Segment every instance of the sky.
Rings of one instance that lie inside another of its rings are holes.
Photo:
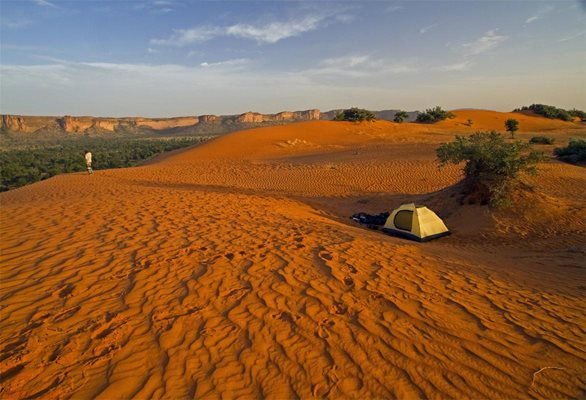
[[[391,109],[420,110],[439,105],[446,109],[477,108],[507,111],[538,102],[565,108],[586,109],[586,0],[524,1],[441,0],[415,1],[248,1],[126,0],[112,1],[0,0],[0,112],[4,114],[35,115],[67,115],[167,117],[209,114],[226,115],[252,111],[270,113],[318,108],[324,111],[355,106],[375,110]]]

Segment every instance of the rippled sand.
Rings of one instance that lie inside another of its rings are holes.
[[[551,160],[543,165],[539,177],[530,179],[533,190],[515,197],[515,207],[494,213],[475,205],[459,206],[457,199],[461,168],[438,169],[434,157],[437,144],[480,129],[500,129],[511,115],[521,120],[519,137],[525,141],[537,131],[557,137],[559,144],[586,131],[580,125],[527,116],[484,111],[457,111],[457,118],[433,126],[384,122],[357,124],[320,121],[238,132],[137,168],[64,175],[1,195],[0,365],[2,398],[322,398],[571,398],[583,396],[586,378],[585,333],[585,169]],[[454,235],[424,245],[391,237],[355,225],[347,216],[357,211],[378,212],[391,209],[406,201],[424,202],[441,214]],[[473,118],[473,129],[463,124]]]

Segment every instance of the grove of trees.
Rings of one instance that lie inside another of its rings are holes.
[[[425,112],[417,114],[416,122],[423,123],[433,123],[441,121],[447,119],[453,118],[456,116],[454,114],[448,111],[443,110],[440,106],[436,106],[435,108],[427,109],[426,108]]]
[[[84,149],[92,152],[94,170],[134,166],[143,161],[161,153],[199,143],[210,138],[209,137],[189,137],[158,139],[159,138],[123,139],[87,138],[65,141],[55,144],[31,144],[24,148],[12,149],[7,149],[0,151],[0,191],[4,191],[49,178],[58,174],[85,171]]]
[[[408,113],[404,111],[400,110],[396,113],[395,113],[393,121],[399,123],[401,123],[408,118]]]
[[[575,109],[567,110],[553,106],[546,105],[542,104],[533,104],[529,106],[525,106],[514,110],[515,112],[524,111],[531,111],[539,115],[552,119],[559,119],[565,121],[572,121],[575,117],[579,117],[582,121],[586,121],[586,113],[583,111]]]
[[[337,114],[334,120],[339,121],[350,121],[355,122],[368,121],[372,121],[376,119],[375,115],[369,110],[352,107],[352,108],[341,111]]]

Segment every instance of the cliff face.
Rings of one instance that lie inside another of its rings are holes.
[[[73,116],[53,117],[41,117],[10,115],[1,115],[1,129],[6,132],[16,134],[41,133],[49,130],[69,134],[84,134],[89,133],[94,134],[114,132],[120,129],[131,128],[135,131],[140,132],[141,128],[156,131],[163,131],[169,129],[195,126],[200,123],[213,124],[220,124],[226,120],[230,120],[245,123],[257,123],[279,121],[291,121],[316,120],[320,119],[320,110],[314,109],[305,111],[291,112],[283,112],[275,114],[262,114],[249,112],[236,116],[223,116],[207,115],[157,119],[136,117],[118,118],[104,118],[84,116],[78,117]]]
[[[279,121],[295,121],[316,120],[320,120],[320,111],[316,109],[293,112],[286,111],[275,114],[262,114],[251,112],[244,113],[237,117],[235,121],[246,123],[255,123]]]
[[[159,119],[137,118],[107,118],[79,117],[65,116],[56,120],[59,125],[66,133],[84,133],[90,130],[105,131],[114,132],[117,128],[130,127],[145,127],[157,130],[163,130],[178,127],[182,127],[194,125],[198,123],[198,117],[186,117]],[[23,120],[30,117],[18,117]],[[14,131],[14,129],[9,128],[9,130]]]
[[[2,115],[0,119],[1,124],[0,127],[1,129],[13,132],[31,133],[50,125],[55,123],[55,117],[34,117],[24,116],[6,115]]]

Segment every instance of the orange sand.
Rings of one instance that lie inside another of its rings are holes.
[[[238,132],[136,168],[64,175],[1,195],[0,368],[0,398],[320,398],[566,398],[583,396],[586,379],[585,330],[585,176],[583,168],[551,160],[544,164],[531,192],[516,196],[518,208],[494,213],[480,206],[458,206],[455,197],[462,170],[453,166],[439,171],[435,162],[436,144],[479,129],[500,129],[511,114],[520,121],[522,140],[544,130],[560,142],[585,133],[584,126],[522,115],[480,111],[456,111],[457,118],[434,125],[398,124],[383,122],[357,124],[320,121]],[[405,201],[425,202],[442,215],[454,235],[424,245],[395,238],[354,225],[347,217],[357,211],[377,212],[394,208]],[[462,125],[469,119],[475,121],[472,128]]]

